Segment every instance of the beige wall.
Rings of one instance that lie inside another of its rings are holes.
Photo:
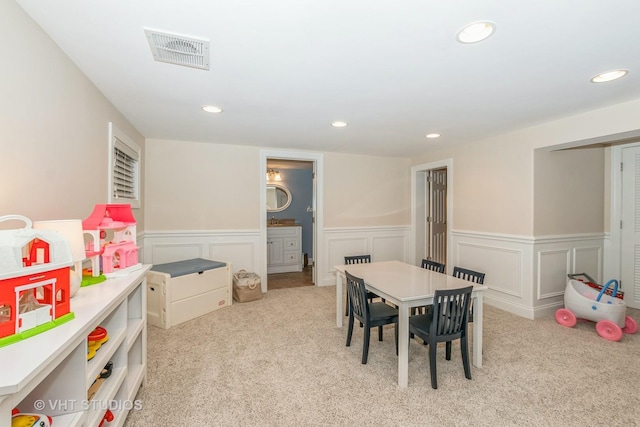
[[[149,139],[147,143],[146,172],[145,177],[147,188],[145,201],[147,214],[145,222],[147,231],[171,230],[200,230],[255,229],[259,228],[260,213],[259,172],[259,149],[255,147],[247,147],[218,144],[160,140]]]
[[[5,40],[2,65],[0,69],[0,127],[2,134],[0,141],[0,215],[19,214],[34,220],[50,219],[87,218],[96,203],[107,203],[108,170],[108,122],[113,122],[144,149],[144,139],[123,117],[41,29],[12,1],[1,1],[0,6],[0,39]],[[142,210],[137,209],[133,211],[140,228],[144,228]],[[12,222],[0,228],[11,228],[23,226]]]
[[[146,158],[146,178],[147,188],[145,202],[147,215],[145,222],[148,231],[172,230],[197,230],[258,229],[260,225],[260,148],[180,141],[155,140],[149,139],[147,143]],[[404,159],[324,153],[324,203],[323,214],[325,227],[408,225],[410,221],[409,206],[409,159]]]
[[[604,147],[587,148],[552,151],[541,149],[534,150],[534,236],[581,233],[602,233],[604,229]]]
[[[410,159],[325,153],[324,190],[324,226],[329,227],[376,226],[411,225],[410,206]]]
[[[637,118],[640,111],[640,100],[634,100],[507,134],[456,147],[433,149],[411,163],[415,165],[453,158],[454,183],[453,196],[454,211],[452,229],[531,236],[540,232],[545,234],[552,229],[564,228],[544,223],[538,225],[534,232],[534,149],[561,145],[596,137],[632,131],[640,128]],[[603,224],[594,228],[594,218],[583,224],[573,224],[571,228],[576,233],[585,233],[609,229]],[[604,184],[597,189],[603,200],[598,203],[598,214],[604,223],[604,204],[609,204],[608,191],[604,193]],[[586,187],[592,178],[587,170],[582,173],[584,180],[575,178],[575,182]],[[604,163],[608,159],[602,154],[601,164],[596,166],[604,181]],[[564,225],[569,222],[570,215],[568,211],[561,220]],[[539,212],[548,209],[543,205],[537,205]],[[584,189],[574,189],[579,195]]]

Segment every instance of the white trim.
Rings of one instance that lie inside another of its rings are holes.
[[[447,237],[446,241],[447,249],[447,264],[451,263],[452,257],[452,247],[451,249],[453,218],[453,158],[412,166],[411,170],[411,231],[410,254],[409,256],[410,260],[415,260],[415,251],[417,226],[416,213],[416,197],[418,173],[434,169],[447,168]]]
[[[324,155],[321,153],[301,151],[278,150],[268,149],[261,149],[259,158],[260,184],[260,205],[259,213],[260,235],[260,244],[262,249],[261,270],[267,272],[267,219],[266,200],[266,187],[267,159],[274,159],[299,160],[314,162],[314,180],[315,186],[313,194],[312,208],[314,212],[314,218],[315,236],[313,244],[314,270],[315,277],[314,282],[318,286],[318,271],[317,266],[322,263],[323,245],[323,172],[324,168],[323,163]],[[263,289],[266,286],[267,278],[265,277],[263,281]]]
[[[622,172],[619,166],[622,162],[622,154],[624,149],[640,146],[640,142],[611,146],[610,169],[611,173],[610,186],[611,207],[610,214],[610,242],[609,251],[606,256],[606,262],[604,268],[608,277],[621,277],[621,247],[622,239],[620,227],[620,222],[622,219]]]
[[[454,252],[450,265],[460,265],[486,272],[485,284],[489,287],[484,298],[486,303],[528,318],[534,319],[553,314],[559,308],[563,307],[563,296],[567,278],[566,274],[586,271],[598,280],[603,276],[602,264],[606,235],[602,233],[587,233],[537,237],[508,235],[452,230],[452,248]]]

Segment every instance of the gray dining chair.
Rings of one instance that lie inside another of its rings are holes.
[[[429,363],[432,388],[437,389],[436,350],[439,342],[446,342],[446,360],[451,360],[451,341],[459,339],[460,343],[463,366],[466,378],[471,380],[471,374],[468,350],[468,323],[469,307],[473,286],[463,288],[446,290],[435,290],[433,307],[430,313],[409,317],[409,332],[423,340],[429,347]]]
[[[344,263],[347,265],[360,264],[367,263],[371,263],[371,255],[367,254],[363,255],[344,256]],[[379,298],[379,296],[372,292],[367,291],[367,295],[368,299],[372,300],[375,298]],[[349,309],[349,297],[347,293],[347,295],[345,306],[345,316],[349,315],[348,311]]]
[[[352,275],[347,271],[345,271],[347,286],[347,291],[350,303],[348,331],[347,335],[346,346],[350,346],[353,331],[354,319],[358,319],[363,325],[364,331],[364,335],[362,359],[362,364],[367,364],[370,339],[370,332],[371,328],[378,327],[378,340],[383,342],[383,326],[389,324],[395,324],[395,342],[396,356],[398,353],[398,309],[391,306],[383,302],[372,302],[368,299],[365,284],[363,279]]]
[[[480,272],[473,270],[456,266],[455,266],[451,276],[479,284],[483,284],[485,277],[485,273]],[[473,322],[474,311],[473,310],[473,303],[470,304],[469,322]]]

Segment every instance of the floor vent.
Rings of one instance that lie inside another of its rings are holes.
[[[209,70],[210,65],[209,54],[209,41],[204,39],[200,39],[174,34],[160,32],[153,30],[145,29],[145,33],[154,58],[157,61],[175,64],[200,69]]]

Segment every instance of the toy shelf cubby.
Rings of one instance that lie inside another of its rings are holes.
[[[106,425],[110,427],[123,425],[128,413],[134,406],[135,397],[140,387],[144,385],[146,377],[146,274],[151,266],[145,265],[125,276],[113,278],[99,284],[83,288],[71,300],[71,309],[75,315],[75,319],[43,333],[0,348],[0,364],[2,371],[0,378],[0,426],[11,426],[11,410],[16,407],[21,413],[37,413],[53,417],[53,426],[99,426],[108,408],[113,414],[115,419]],[[108,334],[108,340],[102,344],[91,359],[87,361],[88,335],[98,326],[105,328]],[[109,360],[113,365],[111,375],[105,380],[92,398],[88,400],[88,390]],[[43,401],[44,409],[38,407]]]

